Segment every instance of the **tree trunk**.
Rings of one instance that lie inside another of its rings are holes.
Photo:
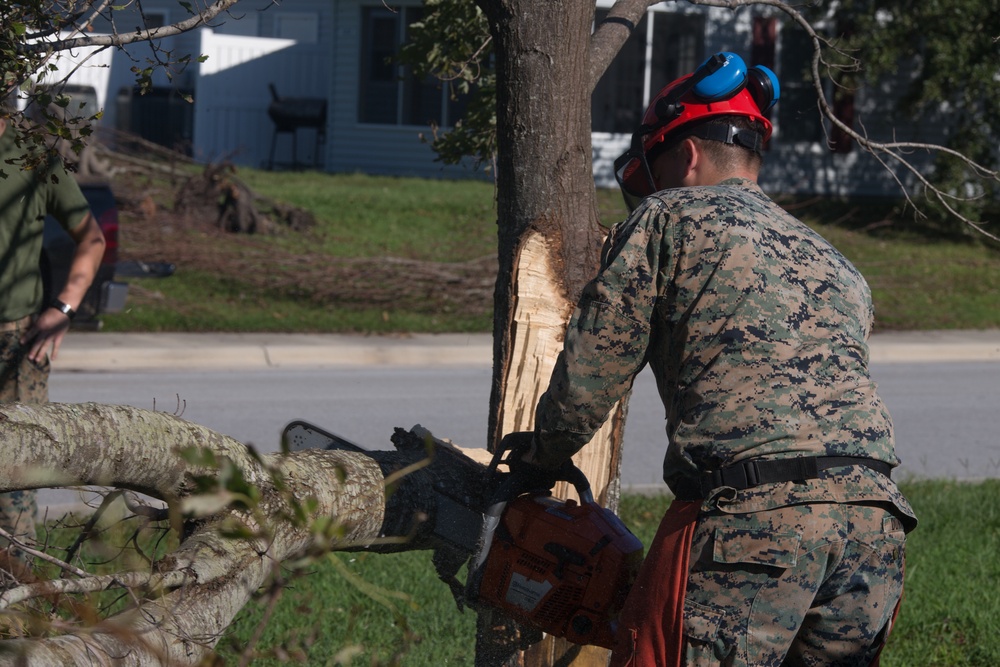
[[[497,164],[499,269],[495,293],[493,382],[491,396],[489,435],[493,448],[505,433],[534,429],[534,407],[546,387],[574,305],[584,284],[597,273],[598,251],[605,234],[599,225],[592,169],[590,98],[593,86],[588,52],[594,11],[594,3],[578,0],[539,3],[532,0],[479,0],[489,19],[497,57],[497,111],[498,157]],[[605,505],[616,506],[619,457],[624,410],[619,408],[576,460],[590,481],[596,498]],[[477,664],[492,665],[513,661],[509,643],[498,630],[492,643],[489,631],[481,631],[477,645]],[[553,664],[553,656],[567,656],[567,646],[557,648],[549,639],[523,657],[526,664]],[[559,664],[605,664],[606,650],[599,657]],[[568,488],[556,488],[557,495],[568,495]]]
[[[392,439],[398,451],[360,452],[316,450],[261,456],[237,441],[171,415],[124,406],[50,404],[39,406],[0,404],[0,457],[9,473],[0,477],[0,491],[53,486],[98,485],[132,489],[166,501],[177,513],[183,513],[190,533],[176,551],[157,562],[149,572],[121,576],[140,575],[145,590],[163,593],[150,595],[136,608],[70,634],[44,639],[22,639],[0,642],[0,665],[163,665],[196,664],[207,656],[237,613],[285,559],[333,549],[367,549],[380,552],[447,548],[434,536],[436,488],[447,488],[450,494],[472,503],[485,504],[486,468],[426,434],[397,430]],[[189,463],[181,452],[194,448],[211,451],[218,462],[240,473],[224,475],[257,488],[260,500],[253,508],[235,502],[237,494],[222,488],[195,495],[200,477],[220,478],[216,467]],[[219,535],[220,522],[240,521],[254,537],[236,540]],[[35,586],[37,596],[65,589],[66,581],[58,579]],[[296,521],[294,508],[312,497],[317,502],[304,521]],[[314,531],[315,519],[333,517],[335,526],[325,532]],[[0,593],[0,609],[19,597],[17,588]],[[391,495],[386,493],[385,479],[394,478]]]

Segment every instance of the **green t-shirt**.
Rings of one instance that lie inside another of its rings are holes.
[[[0,322],[15,321],[40,310],[42,298],[42,278],[39,265],[43,242],[44,219],[49,214],[68,230],[75,229],[83,220],[89,206],[74,178],[57,162],[41,170],[24,171],[16,164],[27,148],[26,141],[17,146],[18,131],[9,124],[0,138]]]

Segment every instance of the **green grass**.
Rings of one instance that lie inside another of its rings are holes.
[[[219,257],[240,257],[243,252],[256,252],[258,257],[280,253],[287,258],[281,268],[294,264],[296,253],[312,253],[312,262],[390,256],[437,262],[461,262],[496,254],[497,240],[493,185],[482,181],[455,181],[299,172],[240,171],[239,176],[263,195],[310,210],[318,221],[315,230],[239,240],[244,244],[218,248]],[[893,202],[847,202],[815,199],[808,202],[786,201],[790,210],[825,236],[863,272],[872,289],[876,312],[876,331],[1000,327],[1000,253],[997,246],[973,242],[959,234],[947,234],[895,214]],[[425,307],[421,311],[405,298],[389,308],[371,308],[359,303],[332,303],[304,297],[301,286],[260,287],[245,270],[233,271],[221,260],[217,271],[192,271],[181,262],[175,275],[165,279],[128,279],[133,287],[126,313],[103,317],[107,331],[392,332],[488,332],[491,328],[488,302],[481,313],[471,315]],[[626,213],[618,190],[599,190],[598,211],[605,224],[617,223]],[[128,255],[128,225],[139,223],[123,220],[123,248]],[[257,272],[267,274],[270,269],[262,264]]]
[[[360,174],[333,175],[315,172],[266,172],[254,170],[240,171],[240,177],[258,193],[311,211],[321,223],[321,249],[333,257],[375,257],[385,255],[450,262],[468,260],[496,253],[497,226],[492,184],[480,181],[457,181],[367,176]],[[294,245],[295,238],[285,238],[285,242]]]
[[[905,597],[900,618],[882,658],[882,667],[994,667],[1000,663],[1000,597],[997,584],[1000,573],[1000,479],[977,484],[936,481],[911,482],[902,486],[922,522],[908,538]],[[327,562],[319,563],[312,574],[298,580],[279,603],[259,646],[266,653],[284,645],[286,650],[302,649],[308,665],[338,664],[331,658],[345,648],[358,651],[350,665],[387,664],[402,652],[401,664],[409,666],[471,665],[474,653],[474,613],[457,611],[448,590],[435,578],[428,553],[389,554],[340,554],[336,557],[367,585],[408,599],[393,598],[394,613],[342,576],[341,569]],[[644,544],[648,545],[669,502],[669,496],[624,495],[620,515]],[[230,658],[247,641],[263,612],[258,605],[248,606],[220,644],[222,655]],[[261,656],[254,665],[279,664]]]
[[[945,481],[923,482],[903,486],[917,513],[921,523],[908,539],[904,598],[899,621],[884,655],[882,667],[994,667],[1000,664],[1000,545],[1000,480],[991,480],[978,484],[967,484]]]
[[[314,572],[295,581],[283,595],[273,616],[267,621],[253,664],[263,666],[283,664],[276,656],[285,653],[308,657],[303,664],[316,665],[335,665],[334,656],[345,653],[354,655],[351,665],[403,664],[409,667],[463,666],[473,664],[476,615],[470,611],[460,612],[445,585],[438,580],[427,551],[396,554],[342,553],[329,557],[340,561],[339,566],[329,560],[317,562]],[[264,612],[264,604],[253,603],[245,608],[219,644],[218,650],[227,660],[240,651],[256,630]]]

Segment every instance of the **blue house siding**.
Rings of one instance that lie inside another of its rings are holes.
[[[282,97],[301,98],[325,98],[328,78],[327,58],[323,57],[326,47],[321,44],[301,44],[290,40],[219,35],[204,29],[200,51],[208,56],[200,71],[195,91],[195,158],[204,161],[230,160],[235,163],[256,167],[266,167],[271,159],[270,150],[272,140],[276,138],[274,162],[290,163],[292,159],[292,134],[282,134],[275,137],[274,125],[266,112],[272,100],[270,86]],[[296,134],[296,158],[303,163],[322,162],[317,133],[310,129],[300,129]]]

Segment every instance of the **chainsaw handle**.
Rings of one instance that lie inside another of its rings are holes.
[[[506,462],[511,475],[499,488],[495,498],[508,500],[527,492],[533,491],[547,484],[547,491],[558,481],[566,481],[574,486],[582,502],[594,502],[589,481],[581,470],[569,459],[558,468],[554,470],[545,469],[522,460],[523,456],[530,450],[535,435],[533,431],[511,432],[503,437],[490,465],[491,471],[495,471],[499,462]],[[509,451],[506,459],[501,458]]]
[[[484,513],[477,550],[473,555],[470,567],[470,576],[467,582],[467,587],[482,575],[481,568],[490,550],[496,529],[508,503],[523,494],[537,489],[527,487],[511,472],[505,481],[497,488]],[[580,498],[582,504],[591,504],[595,503],[589,482],[583,472],[569,460],[559,471],[567,470],[566,478],[560,478],[560,481],[567,481],[573,484]],[[468,590],[478,591],[478,582]]]
[[[576,490],[580,498],[582,503],[593,503],[594,499],[590,484],[583,471],[570,461],[568,466],[570,479],[563,480],[572,484]]]

